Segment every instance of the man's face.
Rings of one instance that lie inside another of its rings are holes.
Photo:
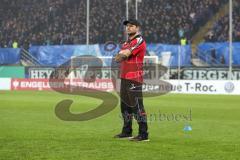
[[[128,23],[126,26],[126,31],[128,35],[135,34],[139,31],[139,27],[135,25]]]

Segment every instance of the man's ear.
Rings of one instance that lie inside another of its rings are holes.
[[[140,32],[140,26],[136,26],[137,28],[137,32]]]

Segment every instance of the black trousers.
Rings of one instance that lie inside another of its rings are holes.
[[[132,132],[132,123],[133,117],[136,119],[139,126],[139,129],[138,134],[142,136],[148,137],[148,131],[147,133],[148,128],[147,121],[147,115],[145,111],[143,103],[142,88],[142,84],[138,82],[130,80],[125,79],[121,79],[121,87],[120,91],[121,103],[121,111],[123,120],[123,124],[122,133],[131,134]]]

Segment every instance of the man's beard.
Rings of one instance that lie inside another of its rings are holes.
[[[129,33],[128,36],[132,36],[136,34],[138,32],[133,32],[135,33]]]

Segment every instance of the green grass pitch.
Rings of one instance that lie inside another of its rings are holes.
[[[168,160],[235,160],[239,159],[240,141],[240,96],[202,95],[182,95],[170,94],[162,96],[144,99],[145,108],[149,114],[159,114],[159,112],[166,115],[177,114],[188,114],[191,108],[192,121],[184,119],[178,121],[169,119],[149,119],[150,142],[131,142],[127,140],[118,140],[111,137],[120,132],[121,126],[120,111],[119,106],[104,116],[89,121],[81,122],[69,122],[63,121],[57,118],[54,113],[54,108],[57,102],[66,98],[74,100],[71,110],[76,113],[88,111],[98,104],[102,101],[79,96],[65,95],[56,92],[38,91],[0,91],[0,159],[3,160],[94,160],[134,160],[145,159]],[[184,131],[183,129],[186,124],[191,125],[193,131]],[[134,121],[134,134],[137,135],[137,125]]]

